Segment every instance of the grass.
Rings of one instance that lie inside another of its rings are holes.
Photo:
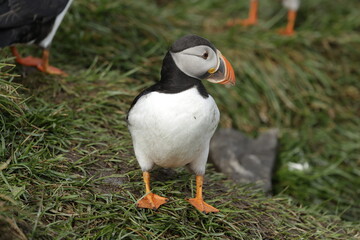
[[[360,141],[359,132],[360,89],[359,85],[360,23],[356,9],[360,7],[356,0],[347,3],[304,0],[300,11],[296,37],[287,38],[276,35],[276,29],[284,24],[285,11],[276,3],[264,2],[261,9],[259,26],[247,29],[239,27],[224,28],[225,21],[231,17],[246,17],[248,4],[234,0],[225,4],[218,0],[162,2],[141,1],[77,0],[65,18],[52,46],[52,63],[68,72],[70,76],[65,78],[44,75],[30,69],[13,68],[8,49],[2,51],[0,83],[1,132],[0,141],[0,219],[2,231],[14,235],[2,237],[25,239],[23,233],[30,239],[267,239],[359,239],[359,188]],[[186,33],[195,33],[210,39],[233,64],[238,80],[237,87],[231,88],[209,84],[205,84],[218,103],[222,114],[221,127],[233,127],[253,136],[273,126],[280,130],[280,145],[278,163],[274,179],[275,184],[274,197],[266,197],[249,186],[236,186],[214,170],[210,164],[206,173],[205,198],[212,204],[221,209],[221,213],[205,215],[192,208],[183,198],[194,195],[194,177],[182,169],[172,171],[154,170],[153,191],[170,198],[171,202],[157,211],[136,209],[134,203],[144,194],[140,171],[132,151],[131,141],[125,122],[125,116],[131,102],[138,92],[158,80],[163,55],[174,40]],[[308,163],[310,167],[302,172],[289,169],[289,163]],[[20,49],[24,54],[38,51],[24,47]]]

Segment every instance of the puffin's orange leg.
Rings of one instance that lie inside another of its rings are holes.
[[[197,175],[196,178],[196,197],[191,199],[186,200],[195,207],[195,208],[204,213],[215,212],[219,212],[219,210],[204,202],[203,199],[202,194],[203,176],[201,175]]]
[[[227,26],[231,26],[238,25],[247,26],[254,25],[257,23],[257,19],[258,5],[259,5],[258,0],[251,0],[250,5],[249,11],[249,15],[247,19],[234,19],[230,20],[227,22]]]
[[[41,71],[47,73],[56,75],[60,75],[67,76],[67,74],[61,70],[53,66],[50,66],[49,63],[49,52],[46,48],[45,50],[44,48],[43,53],[41,64],[37,65],[37,68]]]
[[[16,57],[15,58],[16,62],[22,65],[34,67],[37,67],[40,71],[51,74],[67,76],[67,74],[61,70],[55,67],[49,65],[49,51],[45,49],[43,50],[43,54],[42,58],[37,58],[30,56],[23,58],[20,55],[16,47],[12,46],[10,46],[12,54]]]
[[[150,173],[146,171],[144,172],[143,173],[143,178],[145,183],[146,193],[147,195],[141,199],[137,202],[137,207],[142,208],[147,208],[155,210],[157,209],[163,204],[169,201],[168,200],[168,199],[155,194],[151,192],[150,187]]]
[[[30,56],[23,58],[20,55],[16,47],[12,46],[10,48],[12,53],[15,58],[16,62],[22,65],[35,67],[41,64],[42,62],[43,61],[39,58],[35,58],[31,56]]]
[[[293,10],[289,10],[288,13],[288,17],[287,15],[288,20],[287,24],[285,28],[279,30],[279,34],[284,35],[290,36],[295,34],[294,27],[296,19],[297,12]]]

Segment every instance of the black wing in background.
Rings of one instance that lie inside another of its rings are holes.
[[[64,9],[66,5],[69,0],[0,0],[0,29],[10,28],[14,28],[33,23],[42,18],[50,18],[55,17]]]
[[[51,29],[57,15],[62,12],[69,0],[0,0],[0,48],[16,43],[26,43],[32,41],[38,42],[46,36]]]

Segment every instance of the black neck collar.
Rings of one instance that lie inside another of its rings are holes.
[[[161,73],[161,80],[155,84],[141,92],[134,100],[131,105],[129,112],[141,97],[147,94],[155,91],[159,92],[172,94],[179,93],[183,91],[187,90],[193,87],[196,87],[200,95],[204,98],[208,98],[209,94],[200,80],[191,77],[183,73],[176,65],[172,58],[170,52],[167,52],[163,62]]]
[[[160,81],[156,84],[159,87],[157,91],[167,93],[178,93],[189,89],[196,86],[199,92],[204,98],[208,98],[208,94],[204,86],[200,80],[189,76],[182,72],[176,65],[169,51],[167,53],[163,61],[161,73],[161,77]]]

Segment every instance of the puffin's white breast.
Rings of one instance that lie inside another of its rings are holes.
[[[134,148],[137,159],[143,171],[150,170],[154,163],[162,167],[176,167],[183,166],[193,161],[206,161],[209,146],[209,142],[216,128],[219,121],[220,114],[215,102],[211,96],[205,98],[200,95],[196,87],[190,89],[176,94],[170,94],[155,92],[149,93],[141,97],[131,110],[129,114],[129,129],[132,135]]]

